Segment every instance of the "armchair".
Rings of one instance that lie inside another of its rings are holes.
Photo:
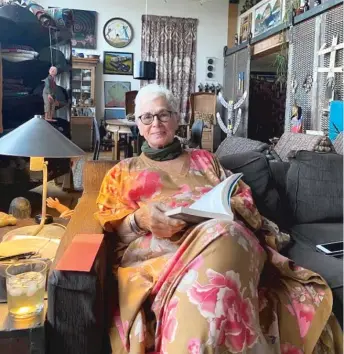
[[[55,266],[76,234],[85,233],[103,233],[101,226],[95,219],[93,215],[96,210],[96,201],[101,183],[106,173],[117,161],[89,161],[85,163],[83,180],[84,184],[84,191],[75,209],[74,214],[67,227],[66,232],[62,240],[48,278],[48,307],[46,323],[46,353],[53,354],[88,354],[111,353],[107,344],[107,319],[105,315],[108,311],[107,306],[108,289],[115,289],[115,285],[111,280],[111,262],[109,262],[113,248],[110,239],[105,237],[91,271],[87,273],[81,272],[68,272],[55,270]]]

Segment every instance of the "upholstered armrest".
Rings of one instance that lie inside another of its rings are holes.
[[[47,332],[47,354],[77,354],[100,353],[103,346],[105,332],[105,300],[106,296],[105,286],[108,269],[106,238],[103,242],[90,273],[61,271],[56,270],[55,266],[76,234],[85,234],[103,233],[101,226],[93,217],[96,207],[96,201],[97,193],[89,193],[85,192],[80,200],[68,225],[64,236],[59,247],[56,258],[48,278],[48,307],[46,324]]]

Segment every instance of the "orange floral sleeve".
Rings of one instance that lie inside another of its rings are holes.
[[[120,223],[126,216],[130,214],[138,208],[138,205],[132,201],[126,198],[128,194],[126,190],[126,185],[130,185],[131,175],[130,177],[129,172],[122,168],[121,164],[119,163],[110,170],[104,178],[97,200],[98,211],[94,214],[96,219],[100,222],[103,228],[107,231],[113,231],[118,223]]]

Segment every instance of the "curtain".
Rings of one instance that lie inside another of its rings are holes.
[[[188,101],[191,93],[195,91],[196,75],[196,42],[198,19],[182,18],[147,15],[142,15],[142,21],[141,44],[141,54],[142,60],[156,62],[157,68],[156,82],[167,87],[180,101],[180,111],[182,120],[187,118],[189,107]]]

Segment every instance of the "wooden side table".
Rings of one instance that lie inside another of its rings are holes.
[[[45,299],[45,306],[40,315],[28,319],[14,320],[8,315],[8,310],[7,303],[0,303],[0,353],[13,354],[45,354],[45,330],[44,326],[48,302]],[[0,242],[6,233],[21,227],[26,226],[37,225],[34,219],[30,218],[31,219],[18,219],[17,225],[0,228]],[[54,222],[66,226],[69,220],[68,219],[54,218]]]

